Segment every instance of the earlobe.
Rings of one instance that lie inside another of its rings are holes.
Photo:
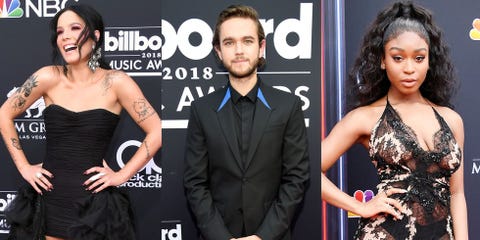
[[[214,46],[214,49],[217,55],[220,60],[223,60],[221,56],[221,51],[218,46]]]
[[[100,37],[100,32],[97,30],[96,29],[94,33],[95,35],[95,42],[98,42]]]
[[[266,40],[264,38],[261,42],[260,40],[259,56],[259,58],[265,57],[264,56],[266,44]]]

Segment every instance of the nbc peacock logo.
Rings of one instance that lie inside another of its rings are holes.
[[[478,18],[477,18],[473,20],[472,25],[473,28],[470,30],[469,35],[472,40],[480,40],[480,19]]]
[[[356,190],[353,195],[356,200],[362,202],[367,202],[371,200],[375,195],[373,191],[371,190],[366,190],[364,191],[360,190]],[[350,212],[348,212],[348,218],[356,218],[360,217],[360,216],[354,213]]]
[[[23,16],[24,12],[22,8],[20,8],[20,1],[18,0],[0,0],[0,18],[19,18]]]

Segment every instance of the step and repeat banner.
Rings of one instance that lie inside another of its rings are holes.
[[[477,186],[480,181],[480,153],[478,145],[480,141],[480,128],[478,124],[480,116],[480,109],[478,108],[480,83],[478,80],[480,75],[479,65],[480,61],[480,2],[475,0],[450,1],[446,0],[422,0],[417,2],[433,12],[435,20],[443,31],[445,39],[450,47],[451,55],[457,71],[457,75],[461,84],[455,100],[455,110],[463,117],[465,132],[464,164],[465,190],[467,201],[470,239],[478,239],[480,235],[480,229],[476,227],[476,223],[480,221],[480,190]],[[363,1],[345,1],[345,19],[346,65],[349,70],[358,53],[362,38],[367,28],[381,10],[387,6],[393,1],[365,0]],[[375,168],[368,158],[367,151],[361,147],[355,147],[347,155],[347,179],[348,193],[352,196],[356,196],[358,200],[367,201],[377,193],[375,187],[378,182]],[[351,239],[357,226],[358,216],[349,214],[347,239]]]
[[[186,201],[183,188],[183,161],[186,131],[191,102],[225,85],[227,81],[227,73],[215,58],[211,43],[214,25],[219,12],[228,6],[240,2],[207,0],[203,1],[187,0],[134,1],[122,0],[0,0],[0,98],[2,102],[38,68],[51,64],[51,54],[49,23],[54,14],[67,5],[83,2],[94,7],[102,14],[105,24],[105,44],[103,54],[112,68],[125,71],[136,81],[157,112],[161,113],[163,128],[163,147],[142,170],[120,187],[128,189],[133,204],[138,240],[196,240],[198,234]],[[297,216],[294,226],[294,239],[320,239],[320,179],[319,175],[320,149],[320,1],[299,1],[279,0],[253,1],[240,1],[257,9],[266,34],[266,67],[259,73],[264,82],[279,89],[290,92],[300,97],[308,130],[311,165],[311,180],[305,200]],[[45,127],[42,114],[46,104],[40,99],[14,121],[25,152],[30,162],[35,163],[41,162],[45,153]],[[144,135],[127,114],[123,114],[106,158],[110,166],[115,169],[122,168],[140,145]],[[2,141],[0,151],[0,239],[6,239],[9,227],[5,220],[4,209],[15,197],[17,188],[25,183],[15,167]]]

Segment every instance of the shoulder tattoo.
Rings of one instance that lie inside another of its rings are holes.
[[[105,96],[110,88],[111,88],[113,83],[113,79],[118,72],[119,71],[115,71],[108,73],[105,77],[105,78],[102,82],[101,86],[103,91],[102,95]]]

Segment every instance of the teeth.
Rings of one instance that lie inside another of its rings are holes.
[[[66,45],[64,46],[64,50],[67,52],[77,49],[77,45],[71,44],[73,45]]]

